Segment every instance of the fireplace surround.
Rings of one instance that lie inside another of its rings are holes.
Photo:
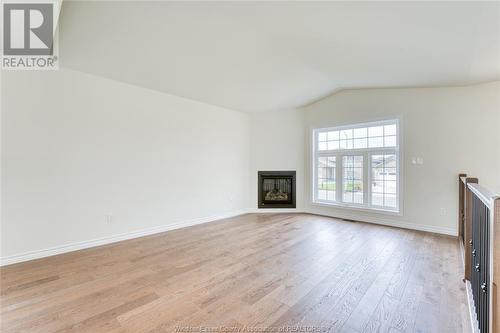
[[[296,171],[258,171],[258,208],[296,208]]]

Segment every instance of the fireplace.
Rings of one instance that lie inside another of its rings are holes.
[[[296,171],[258,171],[258,208],[296,208]]]

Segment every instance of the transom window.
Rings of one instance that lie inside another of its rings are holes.
[[[332,128],[314,129],[313,134],[314,147],[313,202],[319,203],[399,212],[400,203],[399,198],[400,187],[399,170],[399,128],[397,120],[360,124]]]

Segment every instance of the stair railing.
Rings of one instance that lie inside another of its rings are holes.
[[[462,184],[460,188],[463,192],[459,197],[459,231],[461,223],[463,232],[465,274],[473,322],[473,326],[482,333],[500,333],[500,310],[498,306],[499,292],[497,287],[500,282],[500,197],[496,195],[478,183],[476,178],[471,178],[461,175],[460,179]]]

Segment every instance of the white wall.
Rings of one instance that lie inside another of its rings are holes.
[[[248,199],[249,150],[248,115],[241,113],[69,70],[56,71],[2,72],[2,191],[1,252],[2,257],[149,228],[239,211],[247,207]],[[105,214],[113,214],[112,223],[105,223]]]
[[[249,202],[250,209],[256,209],[258,204],[257,191],[257,171],[296,170],[296,202],[298,210],[303,208],[304,189],[304,149],[305,133],[303,123],[303,113],[299,110],[286,110],[263,112],[250,114],[250,182],[249,187],[250,191]],[[270,209],[260,209],[260,211],[271,211]],[[281,209],[272,209],[272,211],[279,211]]]
[[[456,230],[456,175],[464,171],[480,178],[480,182],[488,187],[500,189],[500,82],[460,88],[346,90],[302,109],[245,114],[70,70],[45,72],[2,72],[2,186],[1,257],[6,257],[59,246],[197,219],[241,212],[257,207],[257,170],[297,170],[297,206],[299,210],[354,219],[393,224],[451,233]],[[310,204],[310,128],[383,119],[401,117],[404,140],[404,203],[402,216],[391,216],[315,206]],[[425,165],[415,166],[410,163],[411,156],[423,156]],[[107,214],[113,215],[111,224],[104,221]]]
[[[500,189],[500,104],[500,82],[466,87],[411,89],[380,89],[346,90],[304,108],[305,126],[308,132],[305,157],[310,160],[310,129],[345,124],[401,117],[403,140],[403,181],[404,193],[403,216],[391,216],[315,206],[310,204],[310,163],[306,164],[306,208],[313,212],[342,217],[407,226],[420,227],[427,230],[452,233],[456,232],[457,216],[457,176],[461,171],[477,177],[482,184],[491,188]],[[411,165],[411,156],[420,156],[424,158],[424,165]]]

